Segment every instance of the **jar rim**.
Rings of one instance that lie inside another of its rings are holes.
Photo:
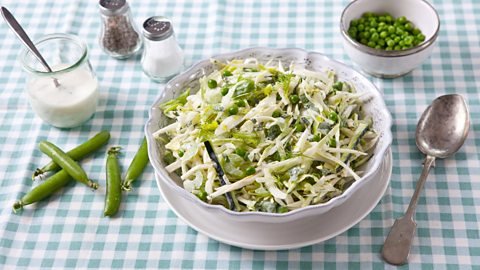
[[[45,42],[56,40],[66,40],[73,43],[78,46],[79,46],[82,52],[77,61],[61,69],[50,72],[45,70],[39,70],[33,67],[27,63],[27,56],[33,55],[28,49],[24,48],[20,55],[20,60],[24,69],[29,72],[41,76],[49,76],[66,73],[71,71],[75,69],[87,61],[88,57],[88,48],[85,42],[78,38],[78,36],[72,34],[58,33],[54,33],[45,35],[34,41],[34,44],[37,46]]]

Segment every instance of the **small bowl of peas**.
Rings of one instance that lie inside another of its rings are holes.
[[[376,77],[389,78],[395,78],[406,74],[422,64],[432,52],[438,36],[440,27],[440,22],[438,14],[433,6],[424,0],[381,0],[356,0],[347,5],[342,14],[340,26],[343,39],[344,48],[351,60],[367,73]]]

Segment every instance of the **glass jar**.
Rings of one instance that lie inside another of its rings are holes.
[[[63,128],[69,128],[78,126],[90,118],[96,110],[98,98],[98,85],[97,80],[88,59],[88,50],[86,44],[77,37],[69,34],[50,34],[39,39],[35,44],[38,50],[52,69],[52,72],[48,72],[40,63],[30,51],[24,49],[20,56],[23,67],[29,74],[26,86],[30,105],[37,115],[44,121],[56,127]]]
[[[141,49],[142,45],[142,39],[132,19],[130,8],[126,0],[100,0],[99,5],[102,21],[99,41],[100,45],[105,52],[111,56],[118,59],[125,59],[133,55]]]
[[[183,65],[184,57],[183,52],[176,39],[171,21],[165,17],[159,16],[155,16],[146,20],[143,25],[144,47],[141,61],[143,72],[153,80],[159,82],[165,82],[178,73],[183,69]]]

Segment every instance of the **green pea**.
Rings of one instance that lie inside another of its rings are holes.
[[[413,29],[413,25],[409,22],[405,24],[405,29],[410,31],[411,30]]]
[[[385,47],[387,48],[384,50],[390,51],[394,49],[391,47]]]
[[[400,45],[396,45],[394,48],[394,50],[401,50],[401,46]]]
[[[246,150],[242,148],[236,148],[235,150],[235,154],[240,155],[238,156],[245,157],[246,155]]]
[[[393,40],[388,40],[387,43],[388,47],[394,47],[395,45],[395,41]]]
[[[315,134],[312,139],[312,141],[317,142],[319,142],[321,140],[321,136],[317,134]]]
[[[295,94],[294,94],[290,96],[290,100],[293,104],[297,104],[300,100],[299,96]]]
[[[385,16],[379,16],[378,20],[383,23],[387,20],[386,19]]]
[[[388,32],[392,34],[393,33],[395,33],[395,27],[393,26],[389,26],[388,28]]]
[[[379,39],[379,35],[376,33],[374,33],[370,38],[370,40],[375,42]]]
[[[370,47],[375,47],[376,45],[377,44],[373,41],[370,41],[366,44]]]
[[[402,39],[400,37],[396,36],[394,39],[395,43],[397,43]]]
[[[336,112],[333,111],[329,113],[328,118],[333,121],[336,122],[338,121],[338,116]]]
[[[377,41],[377,44],[382,47],[386,46],[385,45],[385,41],[382,39],[381,39]]]
[[[359,24],[357,27],[358,31],[363,31],[365,28],[363,24]]]
[[[369,18],[374,14],[371,12],[366,12],[362,14],[362,17],[365,18]]]
[[[397,21],[402,24],[406,23],[407,21],[406,17],[404,16],[402,16],[398,18]]]
[[[235,115],[237,114],[239,109],[237,105],[235,105],[235,104],[231,106],[228,110],[229,115]]]
[[[246,105],[245,101],[242,99],[240,100],[238,100],[234,103],[239,107],[245,107]]]
[[[278,110],[276,110],[272,113],[272,117],[276,118],[281,116],[282,115],[282,111]]]
[[[398,45],[403,47],[404,45],[405,47],[405,43],[404,40],[400,40],[398,44]]]
[[[385,17],[385,21],[388,22],[392,22],[393,21],[393,17],[389,14],[386,14]]]
[[[421,31],[417,28],[415,28],[412,30],[412,34],[416,36],[417,35],[421,33]]]
[[[357,38],[357,32],[356,32],[349,30],[348,29],[348,33],[350,36],[351,37],[355,39]]]
[[[210,79],[207,84],[210,89],[216,88],[217,86],[217,81],[212,79]]]
[[[350,27],[354,27],[358,25],[358,21],[357,20],[353,20],[351,21],[350,22]]]
[[[371,35],[370,32],[366,31],[362,33],[365,33],[363,35],[365,36],[363,37],[367,39],[370,38]]]
[[[364,38],[363,37],[360,41],[360,43],[366,45],[368,42],[368,40]]]
[[[226,86],[222,88],[221,87],[221,92],[222,96],[226,96],[228,94],[229,90],[230,89]]]
[[[296,123],[295,126],[295,130],[298,132],[302,132],[306,130],[304,129],[306,129],[304,125],[300,123]]]
[[[179,157],[183,157],[184,153],[184,151],[183,150],[179,150],[178,153]]]
[[[251,175],[255,174],[256,171],[255,167],[251,166],[249,166],[246,170],[246,172],[245,170],[246,175]]]
[[[226,69],[223,73],[223,76],[228,77],[233,75],[231,71],[227,70]]]
[[[414,38],[412,36],[408,36],[408,37],[404,39],[404,44],[407,45],[411,45],[413,42]]]
[[[425,39],[425,35],[424,35],[420,33],[420,35],[419,33],[416,37],[418,41],[419,40],[421,42],[423,42]]]
[[[370,23],[370,26],[373,27],[377,27],[378,25],[378,23],[374,20],[373,19]]]
[[[195,194],[199,199],[203,201],[207,201],[207,196],[209,195],[205,192],[207,191],[201,190],[199,191],[197,191],[199,192]]]
[[[388,35],[389,34],[385,31],[383,31],[380,33],[380,37],[382,38],[386,38]]]
[[[332,85],[333,89],[338,90],[336,91],[341,91],[343,87],[343,82],[339,81],[336,82]]]

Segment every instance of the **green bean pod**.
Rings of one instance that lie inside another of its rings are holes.
[[[101,131],[93,137],[76,147],[65,153],[74,160],[77,161],[86,156],[94,152],[107,143],[110,137],[110,133],[107,131]],[[51,162],[41,168],[37,168],[33,174],[32,179],[47,172],[52,171],[56,171],[61,168],[55,162],[51,161]]]
[[[119,208],[121,200],[121,173],[120,168],[117,157],[120,151],[120,147],[113,147],[108,150],[107,154],[106,167],[106,195],[104,211],[104,215],[109,217],[114,216],[117,212]]]
[[[145,136],[144,138],[141,145],[133,159],[125,175],[125,178],[122,185],[122,189],[128,191],[132,190],[131,189],[131,184],[138,178],[145,168],[149,161],[147,145],[147,142]]]
[[[57,164],[68,173],[71,177],[80,182],[94,189],[98,189],[98,184],[90,180],[85,172],[79,164],[77,163],[58,147],[51,143],[47,141],[43,141],[39,143],[39,148],[43,153],[47,155]]]
[[[14,213],[21,209],[26,205],[28,205],[40,201],[45,198],[57,191],[71,181],[71,177],[65,170],[61,170],[56,173],[40,184],[33,189],[25,195],[19,200],[14,203],[12,208]]]

